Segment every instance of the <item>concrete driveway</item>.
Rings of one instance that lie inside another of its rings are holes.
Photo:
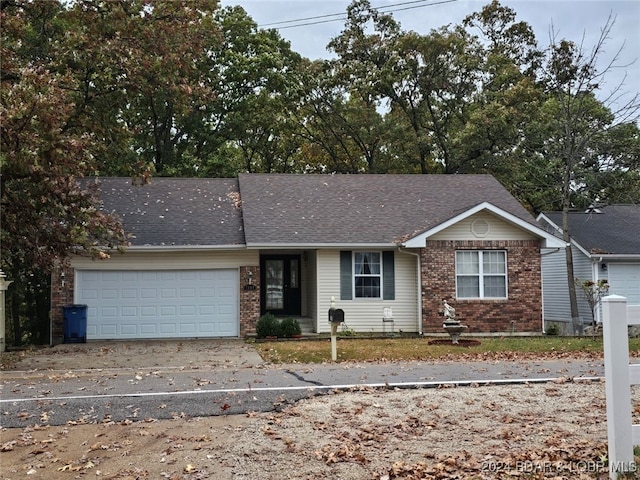
[[[126,368],[199,368],[227,366],[240,367],[249,367],[263,364],[262,360],[254,348],[239,339],[209,339],[205,340],[163,340],[96,342],[66,344],[25,352],[11,370],[25,371],[42,370],[80,370]]]

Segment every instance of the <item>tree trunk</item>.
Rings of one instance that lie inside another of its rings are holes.
[[[19,293],[17,288],[14,288],[10,295],[11,299],[11,319],[13,334],[13,346],[17,347],[22,345],[22,330],[20,322],[20,308]]]
[[[580,320],[577,301],[573,260],[571,242],[570,231],[568,221],[568,202],[563,202],[563,239],[566,245],[565,250],[567,277],[571,315],[572,329],[574,334],[582,335],[582,326]]]

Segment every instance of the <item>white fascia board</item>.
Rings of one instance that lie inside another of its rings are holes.
[[[201,251],[224,250],[244,250],[248,248],[244,245],[145,245],[141,246],[131,246],[124,248],[125,252],[128,251],[155,252],[182,252]],[[114,248],[112,251],[116,251]]]
[[[250,249],[273,250],[294,249],[305,249],[309,250],[326,249],[346,249],[350,250],[357,249],[385,249],[394,248],[398,247],[396,243],[351,243],[347,244],[341,243],[302,243],[298,244],[292,243],[268,243],[264,244],[260,243],[247,243],[247,248]]]
[[[525,221],[499,208],[488,202],[483,202],[448,220],[410,239],[403,244],[408,248],[419,248],[424,247],[427,238],[473,215],[482,211],[488,211],[492,213],[505,221],[514,225],[544,240],[542,248],[564,248],[565,244],[562,240],[550,234],[541,228]]]
[[[640,262],[640,254],[610,254],[594,253],[588,254],[595,263],[602,261],[613,261],[611,260],[620,261],[627,261]]]

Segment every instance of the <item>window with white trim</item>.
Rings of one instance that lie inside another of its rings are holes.
[[[456,292],[457,298],[507,298],[507,274],[506,251],[484,250],[477,251],[456,251]]]
[[[381,252],[354,252],[353,257],[353,274],[355,298],[381,298],[382,273]]]

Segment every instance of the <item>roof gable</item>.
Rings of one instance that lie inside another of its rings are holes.
[[[611,205],[600,207],[597,211],[577,212],[569,212],[569,225],[572,241],[577,244],[588,255],[600,255],[604,254],[619,255],[640,255],[640,206],[634,205]],[[561,236],[562,228],[562,212],[544,212],[537,218],[551,224]]]
[[[453,225],[482,211],[487,211],[500,218],[504,221],[533,235],[545,241],[544,247],[555,248],[563,247],[564,243],[557,238],[540,228],[521,218],[499,208],[488,202],[483,202],[457,215],[410,239],[405,242],[405,246],[411,248],[416,248],[423,247],[428,238],[448,228]]]

